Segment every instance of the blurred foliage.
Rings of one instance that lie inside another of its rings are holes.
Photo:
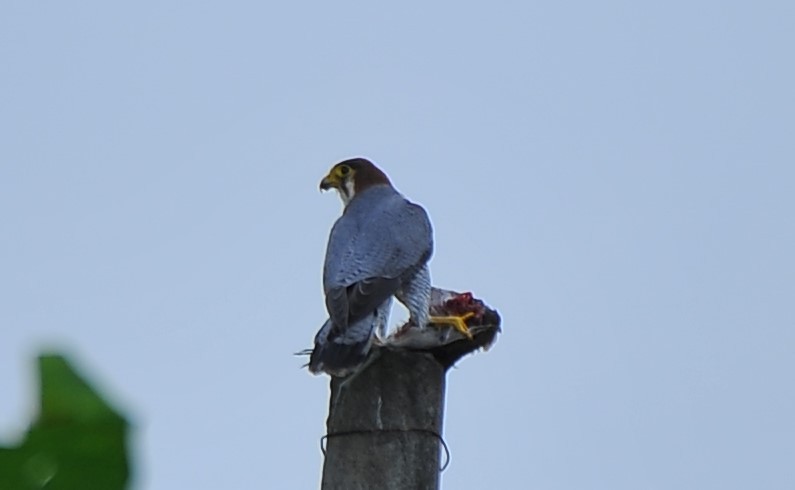
[[[5,490],[119,490],[127,487],[129,473],[126,446],[127,423],[72,367],[64,357],[56,355],[43,355],[38,360],[40,383],[40,408],[38,416],[29,429],[23,442],[15,447],[0,447],[0,489]]]

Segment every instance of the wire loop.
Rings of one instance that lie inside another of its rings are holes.
[[[326,456],[326,444],[329,438],[336,437],[363,434],[394,433],[404,433],[413,432],[424,433],[438,439],[443,447],[445,454],[445,462],[440,468],[439,472],[443,472],[449,465],[451,457],[449,449],[443,437],[438,433],[429,429],[374,429],[372,430],[356,430],[342,431],[324,435],[320,440],[320,447],[324,457]]]

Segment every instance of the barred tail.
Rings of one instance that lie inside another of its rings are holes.
[[[330,318],[324,324],[316,335],[314,348],[311,353],[308,368],[314,374],[325,372],[334,376],[345,376],[353,372],[364,363],[370,353],[373,337],[373,327],[372,320],[361,321],[348,327],[345,331],[338,333],[333,328]]]

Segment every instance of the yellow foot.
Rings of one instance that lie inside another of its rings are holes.
[[[461,316],[431,316],[428,323],[435,324],[442,324],[451,326],[467,338],[472,340],[473,336],[466,324],[465,320],[466,320],[476,315],[473,312],[469,312]]]

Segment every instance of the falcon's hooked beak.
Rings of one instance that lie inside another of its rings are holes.
[[[328,190],[333,188],[338,190],[341,186],[341,182],[339,178],[331,172],[321,180],[319,188],[322,191]]]
[[[342,163],[334,166],[331,170],[322,180],[319,187],[321,191],[332,189],[336,189],[345,206],[352,200],[355,192],[355,187],[353,178],[354,170],[347,164]]]

